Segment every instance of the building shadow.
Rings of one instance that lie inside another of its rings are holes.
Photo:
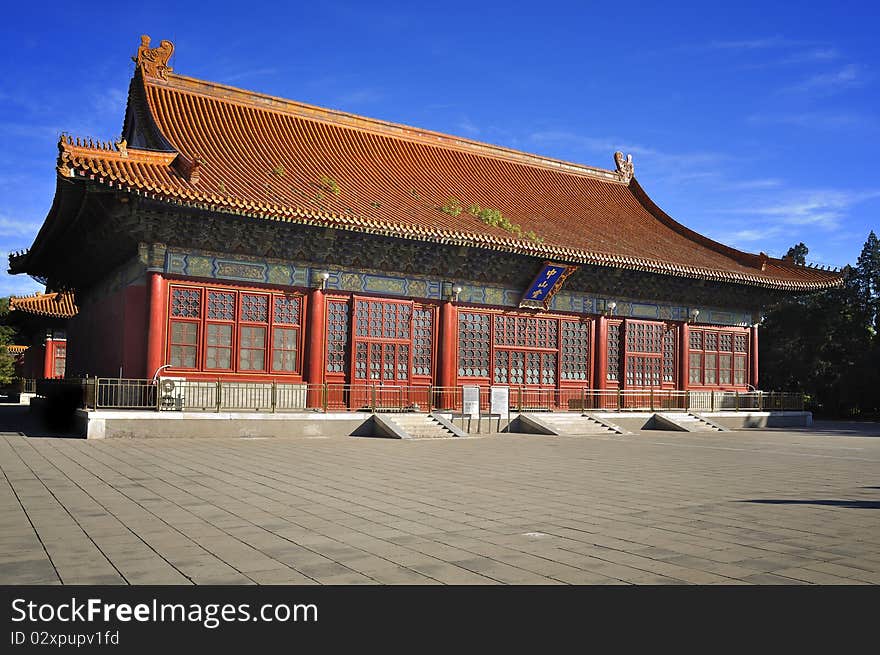
[[[38,438],[69,438],[82,439],[82,436],[65,427],[61,428],[48,424],[45,419],[37,413],[31,412],[29,406],[14,404],[0,404],[0,434],[18,434],[29,437]]]
[[[784,505],[812,505],[861,509],[880,509],[880,501],[842,500],[821,499],[801,500],[771,499],[753,499],[749,500],[741,500],[735,502],[759,504]]]

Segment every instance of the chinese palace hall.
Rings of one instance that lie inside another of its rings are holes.
[[[840,273],[727,247],[679,224],[654,203],[634,176],[633,158],[615,152],[613,169],[585,166],[247,91],[178,74],[168,64],[174,47],[168,40],[153,48],[144,36],[137,53],[120,138],[110,144],[64,134],[59,141],[55,200],[30,249],[10,255],[10,273],[30,275],[46,283],[47,295],[18,305],[41,306],[65,298],[48,335],[53,361],[42,367],[44,377],[101,377],[151,379],[158,375],[195,380],[453,387],[502,385],[544,388],[711,390],[744,391],[759,386],[758,329],[762,308],[780,297],[839,285]]]

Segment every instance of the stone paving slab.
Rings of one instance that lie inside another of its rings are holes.
[[[847,584],[880,584],[880,425],[818,423],[815,430],[771,430],[697,434],[650,432],[611,437],[494,436],[428,442],[354,438],[311,440],[186,439],[93,441],[27,437],[11,429],[6,407],[0,412],[0,487],[0,584]]]

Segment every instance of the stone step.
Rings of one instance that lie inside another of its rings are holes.
[[[551,414],[539,414],[535,417],[560,434],[580,435],[597,434],[615,434],[615,431],[590,417],[577,415]]]
[[[415,439],[438,438],[449,438],[455,436],[452,432],[429,415],[421,414],[394,414],[385,416],[386,420],[391,420],[399,429],[410,437]]]

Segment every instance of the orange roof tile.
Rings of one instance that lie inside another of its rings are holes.
[[[10,296],[9,307],[10,311],[14,310],[33,315],[57,318],[71,318],[79,312],[74,302],[73,294],[69,292],[53,292],[51,293],[37,293],[31,296],[19,297]]]
[[[125,143],[97,145],[61,138],[59,172],[68,177],[84,177],[162,200],[233,213],[443,243],[457,244],[671,275],[794,290],[826,288],[840,283],[840,273],[796,265],[789,261],[746,253],[717,243],[677,223],[654,204],[632,176],[631,166],[621,157],[614,171],[568,163],[460,138],[312,106],[178,75],[143,62],[135,74],[128,104],[144,104],[150,129],[156,128],[153,141],[170,145],[171,153],[135,148]],[[472,203],[499,211],[524,234],[532,230],[542,241],[532,240],[486,224],[466,211]],[[455,217],[440,210],[453,197],[466,209]],[[131,119],[126,118],[126,132],[134,130]]]
[[[26,345],[6,345],[5,347],[7,352],[11,354],[18,355],[23,353],[30,347]]]

